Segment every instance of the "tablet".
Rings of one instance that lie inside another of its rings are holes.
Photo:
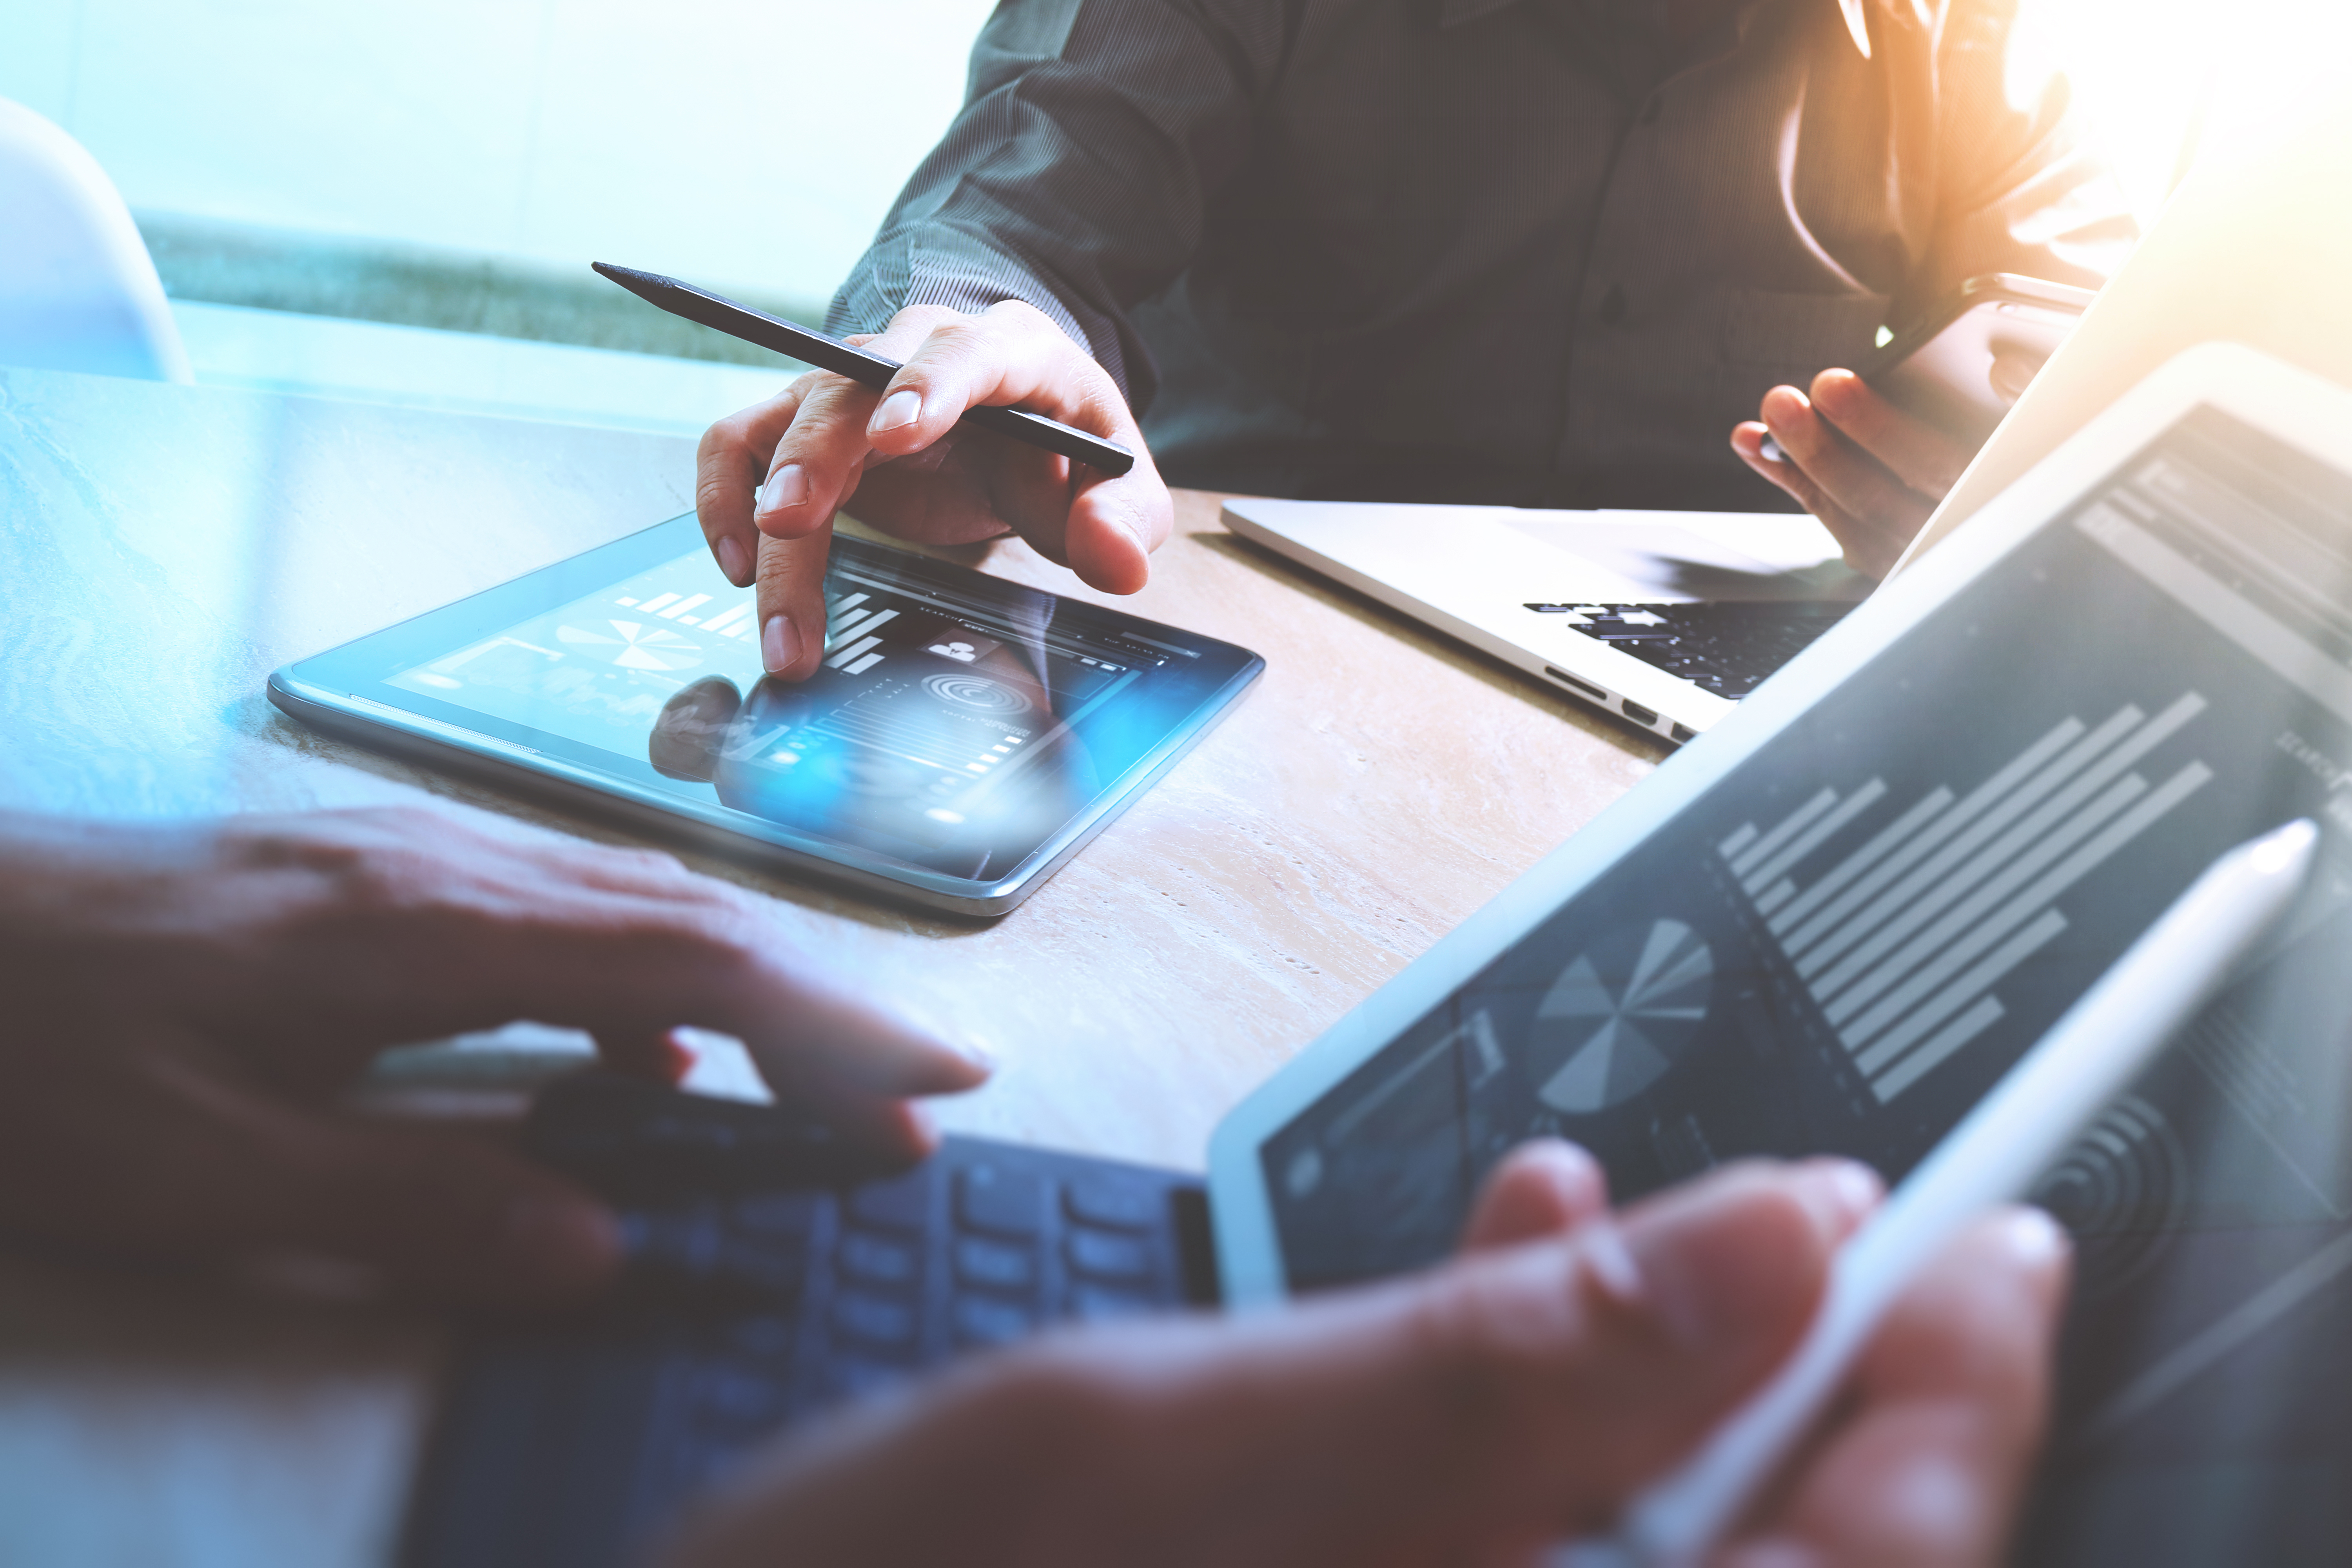
[[[2149,380],[1934,554],[1883,589],[1759,692],[1305,1050],[1217,1128],[1209,1162],[1221,1262],[1229,1296],[1254,1301],[1422,1267],[1450,1252],[1485,1172],[1519,1140],[1555,1133],[1591,1148],[1627,1199],[1738,1157],[1845,1153],[1899,1181],[2221,851],[2289,816],[2311,815],[2328,835],[2312,909],[2287,931],[2294,959],[2199,1023],[2210,1037],[2114,1115],[2053,1205],[2105,1211],[2113,1243],[2084,1247],[2086,1289],[2197,1250],[2170,1229],[2187,1213],[2294,1226],[2352,1216],[2352,1161],[2336,1113],[2347,1088],[2352,898],[2344,845],[2352,806],[2352,395],[2247,350],[2209,345]],[[2240,1271],[2251,1297],[2276,1270]]]
[[[1237,646],[837,534],[827,570],[828,652],[817,674],[797,686],[763,677],[751,591],[731,586],[711,560],[693,514],[688,514],[273,673],[268,696],[283,710],[320,729],[718,848],[945,911],[992,916],[1016,906],[1192,746],[1256,679],[1264,660]]]

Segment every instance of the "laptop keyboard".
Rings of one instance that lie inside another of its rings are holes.
[[[463,1341],[413,1501],[402,1561],[411,1568],[620,1564],[635,1560],[694,1495],[754,1446],[812,1412],[892,1385],[961,1353],[1017,1341],[1055,1320],[1103,1320],[1215,1298],[1205,1201],[1198,1182],[1160,1171],[978,1140],[949,1139],[935,1157],[888,1179],[814,1186],[809,1177],[828,1155],[773,1111],[592,1078],[551,1087],[534,1113],[527,1146],[615,1199],[629,1258],[620,1289],[593,1311],[555,1321],[479,1324]]]
[[[1812,601],[1710,601],[1681,604],[1604,605],[1528,604],[1529,611],[1563,616],[1570,627],[1728,700],[1743,698],[1855,607],[1852,604]]]

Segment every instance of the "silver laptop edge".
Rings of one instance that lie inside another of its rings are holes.
[[[1716,693],[1575,630],[1563,616],[1531,613],[1528,604],[1671,603],[1709,599],[1854,599],[1866,585],[1836,561],[1834,542],[1811,519],[1783,514],[1570,512],[1465,506],[1415,506],[1238,499],[1224,503],[1221,520],[1232,531],[1670,742],[1687,742],[1721,721],[1736,704]]]

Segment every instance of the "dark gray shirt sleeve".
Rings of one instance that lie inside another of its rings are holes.
[[[1150,364],[1128,318],[1130,306],[1167,286],[1198,249],[1209,200],[1251,152],[1253,101],[1266,85],[1279,53],[1284,6],[1239,1],[1229,7],[1168,0],[1108,5],[1097,0],[1004,0],[978,36],[964,107],[940,146],[921,163],[832,307],[827,324],[835,332],[877,331],[901,307],[933,302],[972,312],[1011,298],[1036,306],[1088,349],[1139,408],[1150,401]]]

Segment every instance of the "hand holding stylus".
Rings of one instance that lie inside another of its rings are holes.
[[[880,391],[827,371],[810,372],[776,397],[718,422],[704,436],[698,456],[697,513],[720,568],[740,586],[757,581],[763,663],[771,673],[801,679],[817,668],[824,647],[823,582],[833,517],[854,498],[859,521],[915,542],[956,545],[1014,531],[1094,588],[1133,594],[1148,580],[1148,557],[1172,528],[1172,501],[1150,460],[1136,421],[1109,375],[1039,310],[1010,300],[974,316],[931,305],[903,310],[878,338],[851,341],[904,363]],[[961,422],[970,408],[1014,405],[1114,441],[1135,454],[1132,469],[1119,476]]]
[[[2319,827],[2302,818],[2240,846],[2219,858],[1955,1126],[1839,1253],[1816,1320],[1775,1375],[1671,1473],[1650,1484],[1624,1512],[1612,1541],[1577,1543],[1558,1555],[1554,1568],[1702,1568],[1835,1398],[1886,1318],[1953,1238],[1992,1205],[2020,1196],[2095,1117],[2157,1058],[2296,902],[2319,849]]]

